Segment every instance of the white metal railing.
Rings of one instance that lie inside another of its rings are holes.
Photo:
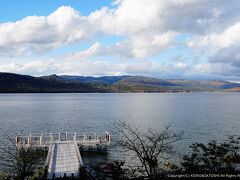
[[[46,161],[45,163],[45,167],[48,169],[51,159],[55,146],[53,143],[49,146],[49,148]]]
[[[65,132],[63,133],[38,133],[22,134],[18,134],[15,139],[16,143],[16,145],[31,146],[29,145],[34,146],[45,147],[51,145],[51,143],[55,143],[63,141],[72,141],[77,143],[78,144],[86,145],[95,144],[99,144],[110,145],[111,140],[110,133],[106,132],[100,136],[96,133],[70,133]]]
[[[83,162],[81,157],[77,143],[75,141],[75,149],[77,153],[78,159],[80,165],[79,169],[82,165],[83,167]]]

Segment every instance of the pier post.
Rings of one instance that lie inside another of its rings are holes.
[[[17,146],[20,141],[20,134],[18,134],[15,139],[16,144]]]
[[[110,143],[110,136],[108,132],[106,130],[105,139],[108,143]]]
[[[50,140],[52,144],[53,142],[53,137],[51,132],[50,134]]]
[[[83,137],[83,141],[87,140],[86,139],[86,134],[84,132]]]
[[[30,143],[30,138],[29,136],[27,141],[28,147]]]
[[[74,136],[74,141],[76,141],[76,140],[77,135],[75,131]]]
[[[42,134],[41,132],[40,141],[40,145],[42,145]]]
[[[29,139],[29,144],[31,144],[31,134],[30,132]]]

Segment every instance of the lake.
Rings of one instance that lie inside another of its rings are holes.
[[[37,133],[46,132],[57,132],[62,131],[75,132],[103,132],[110,129],[114,122],[120,120],[127,121],[135,124],[143,128],[161,129],[167,125],[172,124],[172,128],[180,131],[184,131],[184,139],[181,143],[181,151],[189,151],[187,146],[194,142],[205,142],[213,139],[222,140],[228,135],[240,135],[240,93],[169,93],[133,94],[109,94],[104,94],[0,94],[0,134],[12,133],[16,133],[20,131]]]

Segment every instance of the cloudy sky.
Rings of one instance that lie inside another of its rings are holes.
[[[216,79],[226,79],[239,80],[240,74],[240,0],[114,0],[43,0],[39,1],[25,0],[0,0],[0,71],[34,75],[37,76],[53,74],[62,74],[91,76],[114,75],[141,75],[162,78]]]

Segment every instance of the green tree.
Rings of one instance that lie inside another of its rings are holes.
[[[113,161],[103,162],[95,163],[91,165],[91,167],[95,172],[98,179],[110,179],[117,180],[128,179],[130,175],[129,173],[129,169],[125,167],[125,162],[120,160],[111,160]]]
[[[190,173],[235,173],[237,172],[236,165],[240,163],[240,151],[239,153],[240,148],[239,143],[240,137],[238,137],[230,136],[226,141],[222,143],[218,143],[215,141],[210,142],[206,145],[202,143],[195,143],[190,146],[191,150],[192,148],[192,153],[189,155],[185,155],[183,158],[182,162],[183,172]]]

